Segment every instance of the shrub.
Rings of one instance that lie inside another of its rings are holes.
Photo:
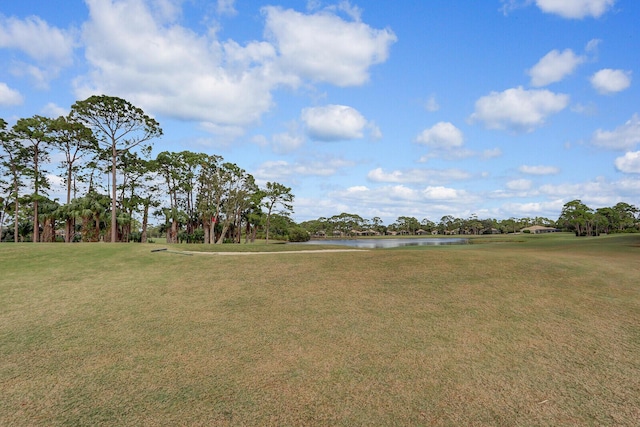
[[[301,227],[294,227],[296,228],[291,228],[288,233],[289,241],[292,242],[304,242],[309,241],[311,236],[310,235],[306,230]]]

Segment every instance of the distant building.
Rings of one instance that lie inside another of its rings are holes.
[[[527,227],[520,230],[521,232],[535,234],[540,234],[556,232],[561,231],[556,228],[552,227],[548,227],[536,225],[528,227]]]

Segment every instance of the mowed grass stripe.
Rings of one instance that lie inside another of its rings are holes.
[[[159,245],[0,245],[0,386],[0,425],[581,425],[636,425],[640,419],[640,272],[636,266],[640,250],[637,235],[579,239],[568,236],[526,236],[513,241],[443,247],[430,247],[343,253],[283,253],[270,256],[216,257],[149,252]],[[171,247],[176,250],[200,248],[192,245]]]

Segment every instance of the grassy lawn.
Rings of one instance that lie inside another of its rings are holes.
[[[333,425],[640,426],[640,235],[581,238],[560,234],[543,236],[487,236],[464,246],[415,247],[342,253],[286,253],[291,245],[224,245],[224,250],[276,250],[284,253],[261,256],[225,256],[206,254],[188,256],[175,252],[150,252],[160,244],[0,244],[0,425],[121,425],[140,426]],[[219,250],[218,246],[174,245],[170,250]]]

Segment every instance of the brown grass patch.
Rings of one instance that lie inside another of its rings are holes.
[[[0,279],[0,425],[493,425],[637,425],[640,420],[640,274],[635,266],[638,250],[603,238],[600,250],[552,240],[508,244],[339,253],[289,253],[271,257],[185,257],[149,253],[149,247],[138,245],[41,246],[19,245],[19,251],[0,250],[7,275]]]

